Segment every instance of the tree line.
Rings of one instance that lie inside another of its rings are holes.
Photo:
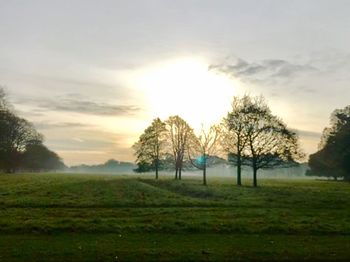
[[[336,181],[339,177],[350,182],[350,105],[342,109],[337,109],[331,114],[330,121],[330,127],[326,127],[323,131],[318,151],[309,157],[309,166],[310,168],[305,175],[314,176],[333,177]]]
[[[60,157],[54,152],[48,149],[43,143],[43,135],[38,132],[31,123],[16,114],[12,106],[8,101],[5,94],[4,89],[0,87],[0,171],[8,173],[13,173],[17,171],[34,171],[32,172],[58,170],[64,168],[65,166]]]
[[[277,167],[289,167],[297,164],[297,160],[302,159],[304,155],[300,149],[297,134],[288,129],[283,121],[272,113],[263,97],[246,96],[233,98],[231,111],[222,119],[221,123],[212,126],[206,131],[203,127],[199,134],[195,134],[193,128],[183,119],[179,116],[170,116],[165,122],[156,117],[133,146],[139,171],[155,171],[155,178],[158,179],[158,174],[162,164],[171,161],[175,170],[175,179],[181,180],[184,163],[189,162],[203,172],[203,184],[207,185],[207,168],[211,160],[218,156],[224,157],[237,167],[237,185],[241,185],[241,174],[242,166],[251,166],[253,175],[253,186],[257,187],[257,174],[259,169],[265,169]]]
[[[156,180],[159,175],[159,170],[171,167],[175,172],[175,179],[182,180],[182,171],[190,166],[203,170],[203,184],[207,185],[207,167],[225,159],[237,167],[237,185],[241,185],[241,171],[243,166],[248,166],[252,168],[253,180],[253,186],[257,186],[257,170],[278,167],[289,167],[297,164],[304,156],[300,148],[297,135],[287,128],[286,124],[278,116],[273,115],[264,98],[246,95],[241,97],[234,97],[231,109],[220,123],[212,126],[208,129],[203,128],[197,135],[189,124],[179,116],[171,116],[164,121],[157,118],[145,130],[133,147],[135,151],[137,167],[136,172],[155,171]],[[6,98],[4,90],[0,86],[0,171],[11,173],[18,171],[46,171],[63,169],[65,166],[60,157],[43,144],[43,137],[30,122],[18,116]],[[332,113],[330,126],[324,129],[318,151],[309,157],[309,169],[305,175],[339,178],[350,181],[350,105],[342,109],[337,109]]]

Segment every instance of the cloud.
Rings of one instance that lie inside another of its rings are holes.
[[[296,76],[300,74],[306,73],[317,72],[318,69],[308,64],[298,64],[292,63],[288,61],[280,59],[268,59],[250,63],[240,58],[233,58],[231,57],[225,61],[221,63],[215,64],[211,64],[208,68],[209,70],[213,70],[227,74],[240,79],[244,81],[251,81],[255,82],[260,81],[265,81],[269,79],[282,79],[291,78]]]
[[[15,112],[21,116],[26,118],[29,117],[29,118],[36,117],[40,117],[44,116],[44,113],[40,110],[36,110],[34,109],[30,111],[20,110],[16,108]]]
[[[31,98],[29,99],[24,98],[17,100],[16,103],[30,105],[46,111],[60,111],[80,113],[85,114],[105,116],[118,116],[133,115],[141,110],[139,107],[132,105],[114,105],[96,101],[88,100],[85,98],[75,95],[71,96],[57,97],[57,99],[45,99],[47,100]]]
[[[46,144],[51,148],[56,151],[75,151],[79,150],[83,151],[87,151],[91,150],[104,152],[110,154],[115,152],[126,147],[130,148],[130,145],[127,145],[125,141],[129,134],[125,134],[109,132],[91,126],[88,128],[80,128],[78,127],[74,129],[68,127],[64,129],[60,130],[54,129],[47,130],[46,134],[49,134]],[[65,124],[59,125],[56,126],[64,126]]]
[[[99,151],[103,151],[105,152],[109,150],[107,149],[113,148],[114,144],[115,146],[117,142],[100,139],[84,139],[76,137],[72,137],[74,138],[64,139],[54,139],[49,141],[50,146],[56,150],[59,151],[63,150],[68,151],[72,150],[74,151],[78,150],[83,151],[88,151],[92,150]]]
[[[90,125],[82,124],[84,123],[70,122],[59,122],[55,123],[45,122],[34,122],[35,127],[41,130],[51,129],[62,128],[77,128],[90,127]]]
[[[292,128],[291,130],[299,135],[299,136],[311,138],[315,138],[320,139],[321,135],[321,133],[320,132],[316,132],[312,131],[304,130],[294,128],[294,129]]]
[[[50,110],[57,111],[66,111],[86,114],[101,115],[111,116],[122,115],[131,115],[140,110],[138,107],[127,105],[112,105],[104,103],[98,103],[98,102],[69,99],[62,99],[59,101],[42,102],[39,107]]]
[[[92,79],[87,78],[83,80],[78,78],[63,76],[55,76],[47,75],[32,73],[24,72],[20,70],[13,70],[10,68],[0,67],[0,73],[5,76],[8,75],[14,77],[14,78],[23,80],[27,82],[30,81],[36,83],[45,84],[46,86],[54,83],[62,85],[75,86],[79,86],[85,88],[89,87],[102,89],[106,90],[111,89],[117,89],[115,88],[121,89],[121,87],[115,84],[100,82],[102,81],[96,81]]]

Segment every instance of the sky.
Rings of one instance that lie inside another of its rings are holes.
[[[287,125],[299,134],[303,150],[308,154],[316,151],[323,128],[329,124],[329,116],[334,109],[346,107],[350,100],[350,1],[332,0],[296,0],[292,1],[268,0],[245,1],[202,0],[92,1],[0,0],[0,85],[4,87],[18,114],[32,122],[45,137],[45,144],[60,155],[68,165],[101,163],[112,158],[123,161],[134,161],[132,145],[156,116],[164,119],[177,113],[196,129],[219,122],[229,111],[233,96],[247,94],[264,96],[274,114],[282,118]]]

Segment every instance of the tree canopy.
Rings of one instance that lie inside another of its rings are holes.
[[[165,123],[158,118],[153,120],[151,125],[145,129],[144,133],[140,136],[139,140],[133,146],[135,153],[137,159],[136,160],[138,167],[136,170],[138,172],[145,172],[155,170],[156,175],[156,179],[158,179],[158,173],[160,165],[160,159],[164,156],[165,152],[165,133],[166,129],[165,127]]]
[[[0,87],[0,170],[11,173],[19,169],[24,169],[28,168],[32,170],[34,166],[38,169],[46,170],[57,169],[64,166],[60,159],[54,152],[50,151],[42,144],[43,140],[43,136],[37,132],[33,125],[25,119],[22,118],[16,115],[8,101],[7,102],[4,90]],[[32,163],[28,162],[30,158],[35,162]]]
[[[230,161],[237,165],[237,184],[241,185],[241,167],[244,165],[252,167],[253,173],[253,185],[257,187],[257,170],[278,167],[288,167],[297,165],[297,161],[304,156],[299,147],[297,135],[288,129],[285,123],[271,112],[263,97],[253,97],[246,95],[242,97],[235,97],[232,104],[232,109],[223,120],[220,125],[214,125],[207,130],[203,129],[197,137],[189,124],[179,116],[171,116],[164,123],[157,118],[145,131],[134,146],[137,158],[139,172],[150,171],[156,163],[160,163],[160,157],[172,155],[175,169],[175,179],[181,179],[181,173],[185,163],[189,162],[196,168],[203,170],[203,184],[206,185],[206,170],[210,159],[216,160],[224,151]]]
[[[228,160],[232,163],[237,167],[237,185],[241,185],[241,172],[244,159],[243,156],[247,145],[248,139],[247,132],[246,128],[249,123],[249,119],[247,118],[246,109],[251,106],[252,102],[251,98],[247,95],[244,95],[242,98],[238,97],[233,97],[232,107],[231,111],[227,115],[222,122],[222,136],[221,145],[223,149],[228,155]]]
[[[28,143],[22,156],[21,168],[28,171],[37,172],[45,171],[60,170],[64,168],[65,166],[60,157],[54,152],[50,150],[44,145],[39,140],[37,143],[33,142]]]
[[[185,160],[189,144],[193,141],[194,137],[193,130],[187,122],[178,116],[170,116],[166,121],[167,136],[170,146],[169,152],[171,152],[173,156],[175,169],[175,179],[181,179],[183,167],[184,160]]]
[[[237,166],[237,184],[241,185],[241,166],[246,165],[252,167],[253,171],[253,185],[257,187],[257,171],[260,169],[265,169],[277,167],[286,167],[296,164],[295,160],[302,158],[303,154],[299,148],[297,135],[293,132],[289,130],[282,120],[272,114],[263,97],[251,97],[246,95],[241,98],[235,96],[232,106],[232,110],[223,121],[224,130],[223,141],[223,146],[229,156],[229,160]]]
[[[330,123],[330,127],[326,127],[323,132],[319,147],[319,151],[309,156],[309,164],[310,170],[306,173],[309,175],[331,177],[335,179],[343,177],[346,180],[350,180],[350,106],[348,106],[343,109],[337,109],[331,114]]]

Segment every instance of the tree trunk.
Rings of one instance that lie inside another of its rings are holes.
[[[181,178],[182,172],[182,167],[180,167],[179,170],[179,180],[181,180],[182,176]]]
[[[178,178],[178,168],[176,166],[175,171],[175,180],[179,179]]]
[[[337,176],[334,176],[334,180],[337,181]]]
[[[156,181],[158,178],[158,176],[159,162],[157,158],[156,162],[155,171],[156,175],[155,173],[156,177]]]
[[[256,187],[257,187],[257,169],[254,165],[253,170],[253,186]]]
[[[241,158],[242,157],[238,156],[237,161],[237,185],[240,186],[241,186]]]
[[[206,163],[203,168],[203,185],[207,186],[205,185],[207,185],[206,176]]]

